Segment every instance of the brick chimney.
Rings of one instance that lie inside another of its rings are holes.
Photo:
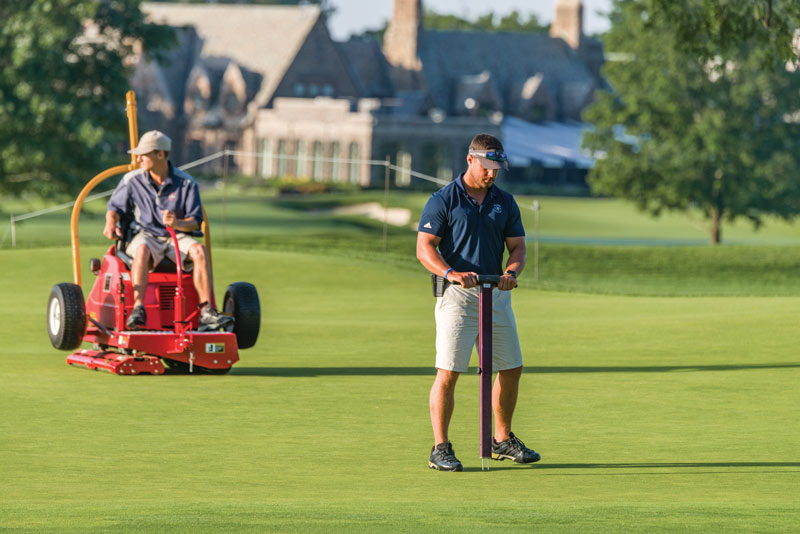
[[[555,9],[555,15],[550,27],[550,36],[554,38],[561,38],[570,46],[574,49],[580,48],[582,37],[583,15],[583,5],[581,0],[556,0]]]
[[[394,11],[384,36],[383,52],[385,56],[391,65],[400,70],[417,72],[421,70],[421,63],[418,56],[418,51],[422,20],[422,9],[421,0],[394,0]]]

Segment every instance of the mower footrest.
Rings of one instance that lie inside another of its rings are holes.
[[[122,375],[152,374],[157,375],[164,374],[165,370],[161,360],[156,357],[144,355],[133,356],[111,352],[84,349],[70,355],[66,360],[66,364],[85,367],[92,370],[100,370]]]

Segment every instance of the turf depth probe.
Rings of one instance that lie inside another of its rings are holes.
[[[479,341],[478,345],[479,357],[479,363],[478,372],[480,376],[480,446],[481,470],[484,471],[484,460],[486,460],[486,470],[489,470],[489,461],[492,457],[492,377],[493,373],[492,360],[492,292],[501,277],[497,275],[477,275],[480,288],[479,295]]]

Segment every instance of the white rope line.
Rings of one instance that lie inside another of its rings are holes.
[[[178,167],[179,169],[184,170],[199,166],[203,164],[218,158],[225,156],[228,151],[224,150],[194,161],[190,162]]]
[[[417,178],[442,185],[446,185],[451,181],[438,178],[388,163],[384,160],[367,160],[344,158],[334,158],[324,157],[322,158],[312,158],[312,162],[316,161],[351,164],[356,163],[387,167],[395,172],[404,173]],[[240,156],[254,156],[260,158],[270,157],[278,159],[290,159],[295,160],[306,159],[308,156],[302,156],[283,154],[273,154],[269,155],[257,152],[239,151],[226,149],[177,167],[182,170],[194,168],[219,158],[231,155]],[[6,229],[0,242],[4,242],[9,232],[17,222],[33,218],[50,213],[73,207],[77,201],[73,200],[59,205],[19,215],[10,215],[10,222]],[[110,196],[114,190],[110,190],[90,195],[84,200],[87,202]]]
[[[227,150],[226,148],[223,155],[254,156],[260,158],[291,159],[289,160],[308,160],[308,156],[303,156],[284,154],[265,154],[257,152]],[[373,160],[351,159],[341,158],[319,157],[320,158],[314,157],[309,161],[335,162],[342,163],[364,163],[379,166],[386,166],[386,162],[383,160]]]
[[[70,201],[70,202],[21,215],[17,216],[13,215],[11,216],[14,222],[16,222],[32,218],[49,213],[71,207],[77,202],[75,201]],[[86,198],[86,202],[107,196],[110,196],[113,190],[103,192],[91,195]]]

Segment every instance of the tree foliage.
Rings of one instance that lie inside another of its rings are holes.
[[[800,72],[789,71],[755,40],[742,41],[725,56],[707,59],[684,47],[674,19],[655,19],[648,10],[651,0],[617,0],[611,14],[611,27],[604,42],[610,58],[603,71],[614,91],[601,93],[583,117],[595,127],[593,132],[585,136],[584,145],[599,157],[587,180],[595,193],[632,199],[640,209],[658,215],[661,211],[699,208],[709,221],[711,240],[715,244],[721,240],[721,221],[745,217],[757,227],[768,213],[791,221],[800,211],[800,126]]]
[[[540,23],[536,15],[531,13],[526,20],[516,9],[506,15],[498,18],[494,13],[489,12],[478,17],[473,21],[451,14],[442,14],[426,9],[423,15],[423,27],[432,30],[456,30],[498,32],[526,32],[545,33],[549,27]]]
[[[710,59],[736,51],[743,40],[761,48],[765,62],[795,59],[796,53],[792,46],[793,37],[800,26],[800,3],[795,0],[644,0],[643,5],[648,16],[644,28],[657,28],[661,20],[670,20],[675,32],[676,43],[685,51]]]
[[[495,14],[489,12],[470,21],[457,15],[439,13],[428,9],[424,9],[422,27],[431,30],[456,31],[516,32],[546,33],[549,26],[541,24],[535,14],[531,14],[525,19],[516,9],[506,15],[498,18]],[[356,39],[363,38],[373,38],[381,44],[388,24],[388,20],[382,27],[376,29],[368,30],[352,37]]]
[[[109,159],[119,163],[120,143],[126,139],[127,123],[125,116],[124,96],[129,87],[124,61],[130,54],[136,39],[152,48],[169,44],[173,38],[172,31],[145,22],[139,8],[140,0],[20,0],[13,2],[3,2],[0,8],[0,111],[0,193],[29,192],[44,195],[76,191],[92,176],[107,167]]]

